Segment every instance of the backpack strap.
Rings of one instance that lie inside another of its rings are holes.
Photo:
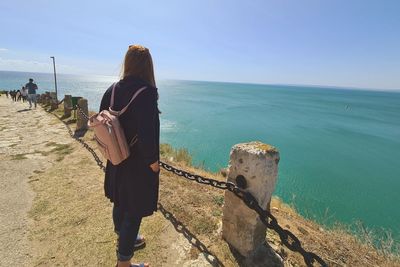
[[[147,88],[146,86],[142,87],[138,90],[135,93],[132,97],[129,102],[122,110],[118,111],[114,111],[112,108],[114,104],[115,88],[117,83],[114,83],[112,90],[111,101],[109,109],[110,113],[116,116],[120,116],[121,115],[126,111],[129,106],[138,95]]]
[[[113,107],[114,103],[114,94],[115,88],[117,83],[114,83],[113,85],[111,97],[110,107],[109,108]]]

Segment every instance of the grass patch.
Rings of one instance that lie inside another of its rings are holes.
[[[160,147],[160,156],[169,159],[170,161],[179,162],[183,163],[189,166],[192,166],[192,157],[186,148],[181,148],[177,149],[173,148],[170,144],[161,144]]]
[[[73,149],[70,144],[59,144],[55,142],[50,142],[45,145],[45,146],[50,147],[54,147],[49,151],[39,151],[43,156],[47,156],[51,154],[56,154],[57,156],[57,157],[56,161],[60,161],[64,159],[65,156],[72,153],[73,151]]]
[[[224,202],[224,197],[223,195],[219,195],[217,196],[213,196],[213,200],[215,203],[216,204],[221,207],[223,206]]]
[[[35,204],[29,213],[30,213],[31,216],[36,219],[42,215],[46,214],[48,212],[50,204],[49,201],[45,200],[42,200],[35,203]]]
[[[24,154],[20,154],[12,155],[11,161],[12,160],[20,160],[27,159],[26,155],[29,153],[22,153]]]
[[[48,147],[50,146],[54,146],[58,144],[55,142],[49,142],[44,145]]]
[[[208,216],[207,217],[203,216],[193,216],[194,220],[190,221],[189,224],[194,231],[196,233],[200,233],[204,235],[212,234],[217,228],[218,227],[217,222],[216,220]]]
[[[354,234],[360,243],[366,244],[371,247],[374,247],[378,252],[387,257],[400,258],[400,245],[393,237],[391,231],[386,229],[374,230],[367,228],[362,221],[357,221],[354,223],[354,227],[351,226],[347,227],[342,227],[346,232],[350,234]],[[351,228],[355,228],[352,232]]]

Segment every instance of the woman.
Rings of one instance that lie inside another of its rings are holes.
[[[136,244],[144,243],[144,239],[140,237],[138,233],[142,218],[150,215],[157,210],[159,179],[159,113],[157,105],[158,94],[155,82],[152,59],[148,49],[138,45],[131,45],[126,53],[121,74],[121,80],[115,84],[115,96],[113,109],[118,111],[124,108],[136,91],[145,86],[147,88],[139,94],[125,112],[119,118],[122,127],[129,144],[136,137],[137,141],[131,146],[131,155],[123,162],[115,166],[107,161],[104,186],[105,194],[113,204],[113,214],[114,230],[119,235],[117,249],[118,267],[133,266],[148,266],[148,264],[131,264],[130,260],[133,256],[133,251]],[[110,105],[111,93],[113,85],[105,93],[101,102],[100,111],[108,109]]]

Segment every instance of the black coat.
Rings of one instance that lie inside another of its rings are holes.
[[[106,196],[116,205],[120,207],[124,210],[140,216],[148,216],[157,210],[159,179],[159,174],[152,171],[149,165],[159,159],[159,136],[160,132],[159,115],[157,104],[158,93],[157,88],[147,85],[141,81],[131,77],[126,77],[118,82],[116,86],[114,104],[113,110],[120,110],[127,105],[134,93],[143,86],[147,86],[147,88],[139,94],[126,111],[118,118],[123,129],[128,142],[137,134],[139,139],[131,148],[131,154],[128,158],[118,165],[114,166],[111,162],[107,161],[104,186]],[[102,99],[100,107],[100,111],[108,109],[110,104],[112,85],[105,93]]]

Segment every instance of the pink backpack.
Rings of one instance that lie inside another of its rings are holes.
[[[94,130],[94,139],[96,140],[99,149],[105,158],[110,161],[113,165],[117,165],[130,156],[130,147],[138,140],[136,135],[128,144],[123,130],[120,124],[118,117],[124,113],[133,101],[146,87],[140,88],[132,97],[128,104],[120,111],[111,110],[114,104],[115,83],[112,89],[111,101],[109,110],[104,110],[90,117],[87,125]]]

